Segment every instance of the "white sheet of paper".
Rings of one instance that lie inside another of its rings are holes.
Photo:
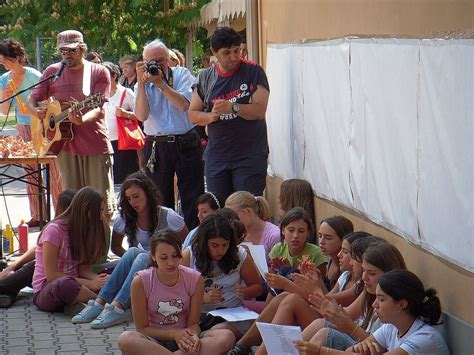
[[[267,351],[269,355],[284,355],[282,354],[298,355],[299,353],[295,346],[293,344],[293,340],[302,340],[302,332],[300,326],[290,326],[256,322],[257,327],[261,335]]]
[[[268,267],[265,253],[265,249],[263,245],[259,245],[247,244],[247,248],[248,247],[255,264],[258,270],[262,277],[264,277],[264,273],[268,273]]]
[[[210,311],[209,314],[215,316],[219,316],[231,322],[236,321],[252,320],[256,319],[259,315],[255,312],[247,309],[241,306],[242,307],[228,308]]]

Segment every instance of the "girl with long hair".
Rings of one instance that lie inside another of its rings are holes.
[[[183,265],[188,266],[200,272],[205,280],[205,292],[202,309],[203,317],[210,311],[220,308],[229,308],[242,306],[244,299],[251,299],[261,294],[262,287],[260,278],[254,262],[243,247],[237,245],[235,231],[230,220],[218,214],[214,214],[205,218],[201,224],[191,246],[183,252]],[[223,328],[232,330],[236,338],[240,338],[252,322],[244,321],[242,322],[227,322],[217,325],[211,329]]]
[[[32,246],[20,257],[12,263],[0,273],[0,308],[6,308],[11,306],[22,288],[26,287],[31,285],[35,267],[35,254],[36,246]],[[69,207],[76,190],[66,189],[59,195],[55,212],[57,217]]]
[[[301,354],[313,354],[317,353],[332,354],[360,354],[360,353],[373,355],[384,354],[414,354],[449,355],[449,351],[443,338],[432,326],[437,325],[441,314],[441,305],[434,289],[425,289],[422,283],[416,275],[409,271],[401,269],[396,269],[387,272],[379,278],[375,293],[375,299],[372,305],[375,313],[382,324],[376,331],[362,341],[350,347],[345,351],[340,351],[323,347],[317,344],[297,340],[296,345]]]
[[[314,202],[315,196],[311,185],[308,181],[301,179],[289,179],[283,181],[280,188],[280,193],[279,197],[280,207],[285,214],[294,207],[301,207],[309,213],[314,225],[316,225]],[[317,243],[317,239],[313,233],[308,240],[309,243]]]
[[[150,249],[150,239],[155,230],[170,229],[178,233],[181,239],[188,233],[183,218],[171,209],[161,206],[158,192],[154,182],[143,173],[134,173],[129,175],[122,185],[119,205],[120,211],[114,222],[112,238],[112,252],[122,256],[107,282],[102,289],[95,300],[90,300],[84,310],[71,319],[73,323],[91,323],[91,327],[95,329],[110,327],[125,322],[126,318],[124,312],[130,306],[130,286],[136,272],[145,269],[148,261],[148,256]],[[129,248],[126,252],[122,247],[122,239],[127,236]]]
[[[76,193],[72,200],[71,205],[61,214],[48,224],[41,233],[38,240],[36,250],[36,264],[33,279],[34,303],[41,310],[51,312],[62,310],[67,306],[86,302],[96,297],[96,293],[106,282],[108,275],[103,274],[98,275],[90,271],[90,265],[95,264],[106,251],[106,232],[104,224],[104,202],[102,196],[97,191],[90,187],[84,187]]]
[[[119,347],[124,354],[146,354],[150,353],[169,354],[176,352],[207,354],[214,354],[223,352],[234,342],[234,335],[228,330],[210,330],[200,337],[201,330],[199,324],[202,302],[204,294],[204,282],[199,272],[179,264],[182,259],[181,248],[181,242],[176,232],[165,230],[155,233],[151,239],[150,266],[146,269],[138,272],[132,283],[131,293],[133,318],[137,331],[127,331],[121,334],[118,340]]]
[[[303,339],[332,348],[343,350],[366,338],[380,327],[381,323],[374,312],[373,305],[378,280],[387,272],[396,269],[407,269],[403,257],[397,248],[377,237],[367,237],[366,242],[370,243],[362,258],[362,263],[364,288],[356,300],[348,307],[342,308],[332,302],[317,294],[312,294],[308,300],[315,305],[324,318],[315,320],[312,324],[303,331]]]
[[[223,206],[222,202],[214,193],[210,192],[206,192],[198,198],[196,202],[196,206],[198,213],[199,224],[209,215],[214,213]],[[183,250],[190,246],[192,242],[196,235],[197,229],[198,231],[199,226],[190,231],[185,240],[182,247]]]

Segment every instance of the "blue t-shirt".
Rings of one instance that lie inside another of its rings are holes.
[[[204,156],[206,161],[235,161],[258,155],[268,155],[267,127],[265,119],[251,120],[246,120],[233,113],[221,115],[220,119],[207,126],[209,139]],[[264,71],[258,64],[241,59],[240,65],[234,71],[227,73],[221,73],[216,65],[201,72],[196,86],[198,94],[206,106],[205,112],[211,112],[214,100],[223,99],[242,104],[249,104],[258,84],[269,90],[268,80]],[[217,79],[214,84],[209,86],[211,90],[207,98],[200,83],[210,77],[209,71],[216,71]]]
[[[41,74],[38,70],[29,67],[25,67],[26,71],[25,74],[24,79],[20,87],[16,87],[18,91],[22,90],[38,82]],[[30,125],[30,118],[29,113],[22,113],[19,107],[17,98],[14,98],[12,104],[12,105],[16,110],[16,115],[18,124],[25,125]],[[8,72],[3,74],[0,78],[0,89],[5,90],[7,85],[9,84],[10,72],[9,70]],[[31,89],[19,95],[26,107],[28,97],[31,92]]]
[[[149,108],[149,114],[148,118],[144,123],[144,131],[146,135],[166,135],[183,134],[191,130],[194,126],[189,119],[187,111],[183,112],[171,104],[158,89],[151,83],[146,83],[145,85]],[[192,86],[195,80],[188,69],[183,67],[173,67],[172,70],[173,83],[172,88],[179,93],[189,101],[191,100],[192,92]],[[135,86],[135,95],[137,92],[137,86]]]

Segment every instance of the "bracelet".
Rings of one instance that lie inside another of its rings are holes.
[[[158,88],[159,91],[162,92],[163,92],[163,91],[165,88],[167,86],[165,81],[163,81],[162,85],[159,87]]]
[[[354,338],[354,336],[356,333],[358,329],[359,328],[361,327],[357,324],[352,332],[351,331],[350,337],[353,338]]]

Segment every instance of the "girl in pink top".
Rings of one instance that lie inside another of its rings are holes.
[[[177,233],[169,230],[162,230],[154,234],[151,240],[150,262],[151,267],[137,273],[132,283],[131,290],[132,313],[137,331],[127,331],[121,334],[118,340],[119,347],[124,354],[146,354],[150,353],[169,354],[173,352],[200,354],[212,354],[221,353],[229,349],[235,340],[234,336],[231,331],[223,329],[207,331],[201,339],[199,324],[202,302],[204,294],[204,282],[200,273],[180,264],[182,258],[181,251],[181,242]]]
[[[90,265],[97,263],[106,250],[106,219],[104,215],[104,202],[102,196],[91,187],[85,187],[77,192],[68,208],[45,227],[38,240],[36,250],[36,263],[33,277],[34,303],[40,310],[52,312],[62,310],[66,306],[84,302],[96,298],[96,293],[107,280],[108,275],[98,275],[90,271]]]

